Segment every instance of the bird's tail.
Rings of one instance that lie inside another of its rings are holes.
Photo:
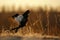
[[[24,16],[29,14],[31,12],[28,10],[22,15]]]

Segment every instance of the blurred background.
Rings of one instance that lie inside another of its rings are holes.
[[[30,0],[0,0],[0,36],[11,36],[9,35],[15,36],[19,36],[28,37],[32,36],[35,37],[33,36],[38,37],[43,37],[56,38],[60,38],[60,30],[59,32],[60,28],[60,0],[32,0],[34,1]],[[16,13],[21,14],[23,14],[26,10],[30,10],[30,13],[28,17],[28,22],[27,22],[25,27],[24,25],[24,27],[19,29],[17,33],[13,32],[15,31],[11,31],[9,32],[5,31],[6,29],[9,30],[12,28],[14,28],[18,26],[18,24],[13,18],[12,20],[12,16],[16,14]],[[11,32],[12,32],[12,33],[11,34]]]

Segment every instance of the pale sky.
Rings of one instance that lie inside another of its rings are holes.
[[[5,5],[6,10],[7,8],[12,9],[12,5],[15,5],[15,9],[18,9],[19,5],[20,6],[23,8],[27,7],[25,6],[32,7],[36,7],[41,6],[42,7],[46,5],[48,6],[52,6],[54,8],[58,6],[60,6],[60,0],[0,0],[0,11],[3,5],[4,7]]]

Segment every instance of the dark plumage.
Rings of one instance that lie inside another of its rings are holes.
[[[18,14],[13,15],[15,16],[11,16],[14,18],[20,15]]]
[[[16,28],[12,29],[13,30],[17,30],[14,32],[17,32],[19,28],[24,27],[26,23],[28,20],[28,14],[31,12],[28,10],[23,14],[21,15],[17,14],[11,17],[15,18],[16,21],[19,22],[20,25]]]

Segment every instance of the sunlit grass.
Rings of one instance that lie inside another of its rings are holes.
[[[29,9],[30,10],[30,14],[28,18],[28,21],[25,27],[19,29],[19,31],[17,33],[15,33],[12,31],[12,34],[11,31],[10,32],[4,32],[4,31],[1,31],[3,33],[1,34],[3,36],[5,35],[6,36],[6,35],[9,36],[9,35],[13,35],[14,36],[14,35],[17,35],[17,36],[44,36],[44,35],[47,35],[52,37],[52,36],[60,36],[60,31],[59,30],[60,30],[60,27],[59,27],[60,25],[59,24],[60,21],[59,21],[59,17],[60,17],[60,11],[57,11],[57,9],[53,9],[53,8],[46,8],[44,9],[44,8],[39,7],[37,10],[36,9],[33,9],[31,8],[31,9]],[[24,13],[24,10],[21,9],[21,11],[18,10],[18,11],[15,11],[14,10],[10,12],[6,12],[4,11],[5,9],[4,9],[4,6],[2,12],[0,12],[1,13],[1,19],[5,19],[2,21],[2,20],[0,21],[0,24],[2,24],[2,25],[0,25],[1,27],[4,26],[1,30],[5,29],[5,28],[8,29],[7,27],[7,25],[9,26],[9,30],[10,30],[10,27],[12,28],[13,27],[14,28],[15,26],[14,25],[16,24],[14,23],[15,21],[10,17],[16,13],[19,13],[20,14],[20,13],[23,14]],[[6,19],[7,21],[5,21]],[[12,26],[10,26],[11,24]],[[4,24],[7,24],[7,25]],[[58,16],[59,15],[59,16]],[[8,19],[8,20],[7,19]],[[3,21],[4,21],[4,22]],[[17,24],[18,25],[18,24]]]

